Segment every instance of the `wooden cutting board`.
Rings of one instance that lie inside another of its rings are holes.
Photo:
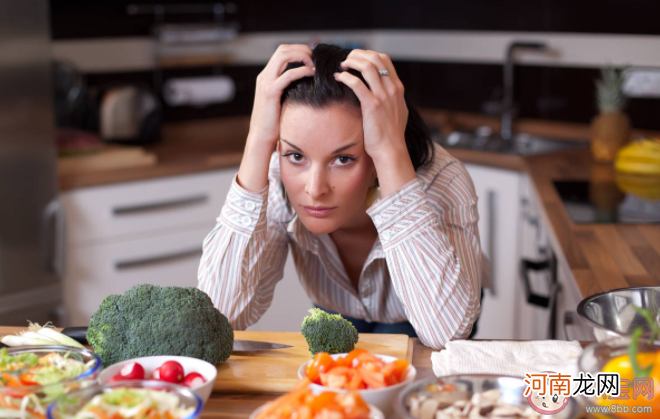
[[[218,374],[214,387],[214,392],[233,393],[282,393],[290,391],[298,381],[297,370],[304,363],[312,358],[305,340],[301,333],[289,332],[265,332],[235,331],[235,339],[252,340],[291,345],[291,348],[245,353],[241,355],[232,355],[227,362],[218,365]],[[407,335],[373,334],[360,334],[359,340],[356,347],[366,349],[372,353],[392,356],[412,361],[412,342]]]

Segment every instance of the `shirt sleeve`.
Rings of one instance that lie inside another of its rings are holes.
[[[235,176],[214,229],[205,237],[198,275],[198,288],[209,295],[215,307],[227,317],[234,330],[243,330],[258,321],[272,303],[275,286],[282,278],[288,251],[288,238],[285,227],[276,221],[276,212],[280,206],[282,198],[278,198],[272,185],[274,180],[269,176],[269,186],[257,193],[247,191],[238,184]]]
[[[379,233],[394,289],[410,321],[423,344],[435,349],[441,349],[449,340],[467,337],[480,313],[480,258],[481,254],[478,229],[477,199],[469,174],[459,162],[453,162],[458,166],[443,171],[442,175],[436,176],[426,191],[418,178],[405,185],[398,191],[376,202],[368,211]]]

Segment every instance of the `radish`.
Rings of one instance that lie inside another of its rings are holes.
[[[206,382],[204,378],[201,374],[194,372],[187,374],[183,380],[182,384],[187,387],[192,388],[200,386]]]
[[[120,375],[125,379],[135,379],[140,380],[145,378],[145,372],[143,367],[139,363],[135,362],[130,362],[121,368]]]

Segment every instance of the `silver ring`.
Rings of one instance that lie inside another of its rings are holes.
[[[390,74],[388,70],[386,69],[384,70],[378,70],[378,74],[381,76],[388,76]]]

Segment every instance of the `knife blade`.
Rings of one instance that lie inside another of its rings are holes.
[[[247,352],[280,349],[291,347],[291,345],[278,344],[266,342],[246,340],[234,340],[233,352]],[[88,345],[86,337],[88,327],[67,327],[62,330],[61,333],[72,338],[73,339],[84,345]]]
[[[292,347],[293,346],[289,345],[279,344],[259,341],[245,340],[234,340],[233,347],[233,352],[247,352],[268,350],[275,349],[280,349]]]

